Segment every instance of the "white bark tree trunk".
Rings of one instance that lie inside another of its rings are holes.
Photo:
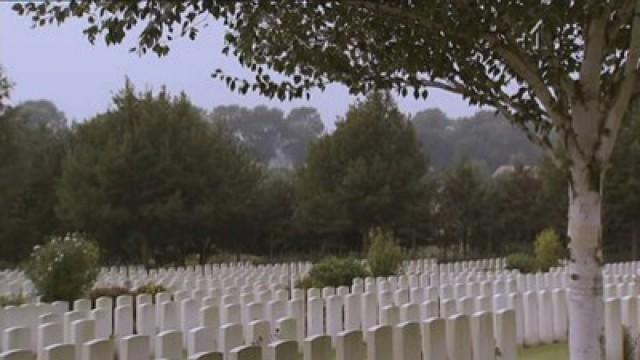
[[[604,349],[604,306],[603,297],[601,223],[601,194],[599,189],[593,189],[594,185],[587,171],[572,171],[572,183],[570,191],[570,198],[568,222],[568,235],[570,239],[569,292],[569,333],[570,355],[571,360],[600,360],[605,358]]]

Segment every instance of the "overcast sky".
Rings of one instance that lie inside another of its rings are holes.
[[[286,111],[293,107],[306,105],[318,108],[326,124],[331,128],[337,117],[343,116],[353,99],[343,87],[335,84],[323,92],[314,92],[310,101],[302,100],[287,102],[270,100],[257,94],[239,95],[228,90],[221,81],[211,78],[211,74],[218,66],[230,73],[241,75],[250,74],[239,66],[235,58],[221,55],[223,27],[214,23],[202,32],[197,40],[180,39],[174,42],[168,56],[159,59],[154,55],[139,56],[128,51],[132,44],[131,38],[120,46],[107,47],[101,39],[92,46],[82,34],[83,23],[75,20],[58,27],[54,26],[32,29],[28,18],[18,16],[10,9],[11,1],[1,1],[0,6],[0,64],[4,67],[12,81],[16,83],[11,99],[14,104],[27,100],[46,99],[53,101],[70,119],[83,120],[107,109],[110,104],[112,94],[122,87],[125,77],[129,77],[136,87],[157,89],[165,84],[172,93],[185,92],[196,105],[209,110],[218,105],[238,104],[251,107],[261,104],[278,107]],[[433,90],[428,100],[397,99],[403,112],[412,113],[431,107],[439,107],[451,117],[471,115],[476,109],[469,106],[459,96]]]

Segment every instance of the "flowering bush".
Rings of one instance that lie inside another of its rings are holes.
[[[98,274],[99,249],[96,245],[75,234],[69,234],[64,237],[55,237],[49,242],[43,246],[36,246],[31,256],[26,273],[30,278],[44,301],[50,302],[59,300],[72,301],[85,295],[93,285]]]

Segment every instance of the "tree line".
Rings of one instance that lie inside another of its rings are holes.
[[[224,106],[207,112],[194,106],[184,94],[174,97],[165,90],[138,92],[129,83],[114,97],[111,109],[84,122],[71,124],[50,101],[29,101],[7,110],[0,118],[0,182],[0,259],[6,264],[18,263],[51,235],[79,231],[96,240],[110,263],[179,264],[190,258],[206,261],[217,254],[252,254],[269,260],[291,255],[313,258],[323,254],[357,254],[366,249],[367,232],[375,227],[393,231],[398,242],[414,254],[451,259],[501,255],[530,250],[536,234],[550,227],[562,233],[567,221],[567,174],[517,138],[521,133],[485,111],[469,119],[449,120],[439,110],[428,110],[409,117],[400,111],[388,93],[378,92],[352,105],[331,134],[326,132],[319,114],[314,108],[296,108],[286,115],[277,109]],[[607,234],[611,257],[624,255],[624,246],[632,238],[635,257],[640,229],[632,213],[640,209],[636,196],[640,125],[628,120],[614,161],[621,163],[607,185]],[[498,153],[512,152],[511,165],[492,172],[505,158],[495,160],[478,151],[467,157],[464,152],[482,147],[463,140],[456,150],[455,134],[484,132],[490,135],[484,148],[490,150],[491,136],[505,136]],[[432,159],[429,150],[447,155]]]

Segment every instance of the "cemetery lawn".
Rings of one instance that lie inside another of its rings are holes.
[[[561,343],[559,344],[545,345],[533,347],[525,348],[520,348],[518,351],[518,360],[556,360],[569,359],[567,343]]]

